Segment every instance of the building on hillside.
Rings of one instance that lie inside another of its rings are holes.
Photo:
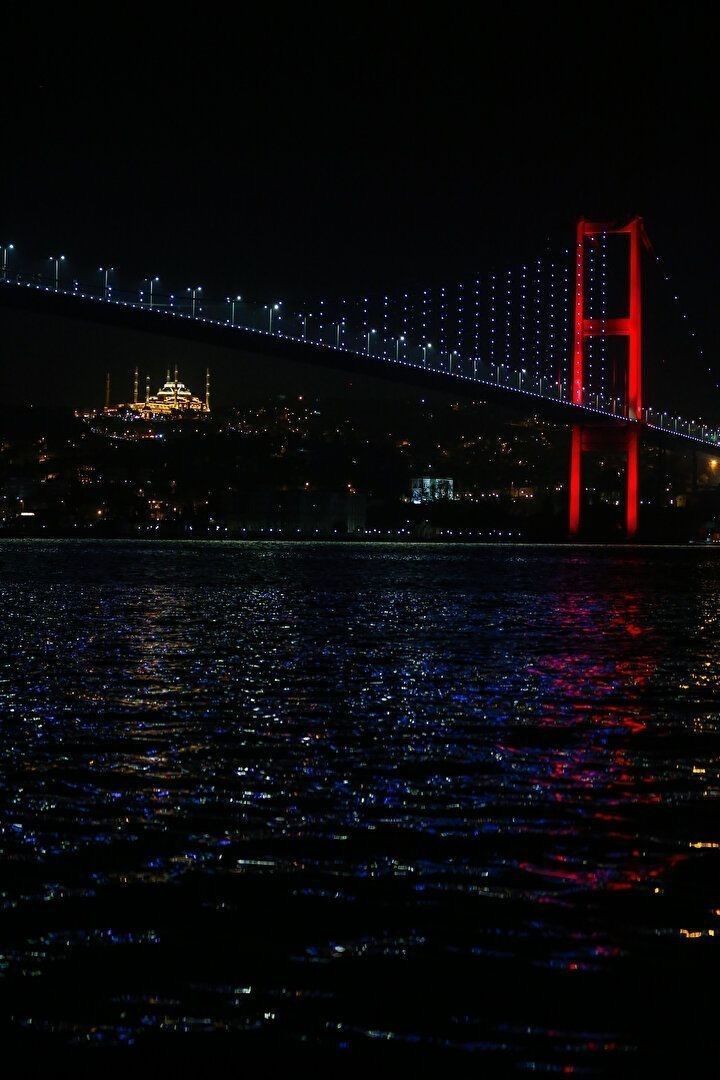
[[[139,369],[135,368],[133,382],[133,401],[112,405],[110,401],[110,375],[106,375],[105,404],[102,415],[113,417],[135,415],[142,419],[150,419],[158,417],[173,417],[196,416],[200,414],[210,414],[210,371],[206,371],[205,395],[203,399],[193,394],[187,385],[180,381],[176,365],[173,377],[169,369],[164,383],[155,394],[150,394],[150,376],[146,376],[145,396],[143,401],[139,395]]]
[[[206,375],[205,400],[194,395],[186,385],[179,381],[177,366],[172,380],[168,369],[166,381],[154,396],[149,394],[149,377],[146,381],[146,396],[144,402],[138,402],[137,397],[137,368],[136,371],[134,401],[130,407],[144,415],[156,416],[163,415],[172,415],[186,413],[210,413],[210,373],[208,368]]]
[[[419,504],[444,500],[454,500],[454,487],[452,478],[420,477],[413,477],[411,481],[411,492],[410,501],[414,504]]]

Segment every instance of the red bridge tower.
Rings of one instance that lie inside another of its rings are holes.
[[[581,219],[577,225],[574,333],[572,373],[572,402],[579,405],[584,405],[585,339],[603,335],[622,336],[628,339],[626,391],[626,414],[631,421],[642,421],[642,329],[641,244],[648,245],[641,217],[636,217],[624,226],[593,223]],[[571,444],[569,496],[569,530],[572,537],[580,531],[582,488],[582,461],[584,452],[621,451],[627,454],[625,509],[625,525],[628,538],[635,537],[638,527],[639,503],[639,462],[640,428],[635,422],[621,426],[576,424],[572,427]],[[629,238],[629,299],[627,316],[602,320],[585,316],[585,241],[603,234],[627,234]]]

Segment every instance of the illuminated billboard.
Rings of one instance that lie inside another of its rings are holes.
[[[418,504],[443,500],[450,500],[454,499],[453,488],[453,480],[449,478],[425,477],[419,477],[411,479],[411,503]]]

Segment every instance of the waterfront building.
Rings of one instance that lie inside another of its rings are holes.
[[[413,477],[411,481],[411,503],[418,504],[443,500],[452,500],[454,496],[454,488],[453,479],[449,478],[425,477]]]

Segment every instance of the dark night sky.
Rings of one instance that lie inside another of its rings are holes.
[[[563,12],[543,4],[531,15],[520,5],[487,8],[436,5],[423,16],[418,6],[338,7],[321,18],[310,8],[243,8],[234,20],[227,4],[137,5],[58,6],[53,15],[27,4],[9,3],[4,8],[0,240],[12,239],[25,259],[61,248],[78,267],[111,261],[130,282],[151,270],[179,287],[200,280],[208,291],[242,290],[246,296],[296,298],[387,289],[454,279],[538,253],[546,240],[567,245],[579,213],[607,219],[642,212],[658,248],[678,277],[711,351],[717,342],[712,323],[718,239],[714,177],[709,162],[715,140],[711,37],[700,12],[662,5],[602,5],[563,27]]]

